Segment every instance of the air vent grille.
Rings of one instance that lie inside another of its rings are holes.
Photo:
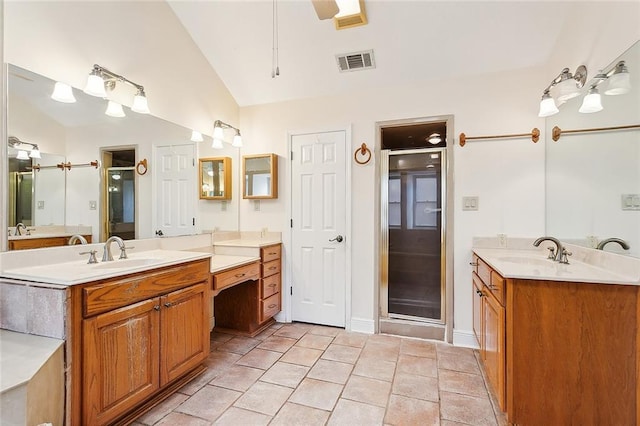
[[[341,72],[345,72],[375,68],[374,58],[372,49],[367,51],[357,52],[346,54],[342,54],[336,56],[339,68]]]

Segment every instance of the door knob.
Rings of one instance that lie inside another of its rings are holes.
[[[343,241],[344,239],[342,235],[339,235],[334,238],[329,240],[330,242],[337,241],[339,243]]]

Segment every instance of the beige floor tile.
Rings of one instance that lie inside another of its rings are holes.
[[[381,425],[383,421],[385,413],[385,409],[383,408],[359,402],[347,400],[341,398],[332,413],[327,425],[337,426],[352,425]]]
[[[172,411],[188,398],[188,395],[180,393],[175,393],[170,396],[141,417],[136,420],[138,422],[145,425],[153,425]]]
[[[287,402],[282,408],[270,424],[270,426],[323,426],[326,422],[330,414],[330,412],[314,408]]]
[[[395,375],[392,386],[392,394],[395,394],[407,397],[439,402],[438,378],[428,377],[405,373],[399,373]]]
[[[162,419],[160,422],[156,423],[157,426],[207,426],[211,424],[210,422],[197,417],[192,416],[180,413],[172,412]]]
[[[441,392],[440,410],[442,418],[461,423],[480,426],[493,426],[497,424],[493,409],[488,399],[447,392]]]
[[[438,355],[438,368],[480,375],[481,373],[477,360],[473,353],[463,352],[456,354],[449,352],[440,352]]]
[[[252,338],[263,341],[265,340],[274,334],[277,330],[278,329],[271,328],[267,328],[267,329],[263,331],[257,335]]]
[[[379,360],[372,358],[360,358],[358,361],[353,372],[354,375],[363,376],[391,382],[393,379],[396,367],[396,363],[391,361]]]
[[[436,358],[436,344],[433,342],[419,340],[403,339],[401,343],[400,350],[401,355],[402,354],[423,357]]]
[[[367,343],[363,349],[360,355],[360,359],[367,358],[369,359],[389,361],[392,362],[396,362],[398,358],[399,352],[399,347],[390,346],[377,344],[371,344]]]
[[[344,362],[352,364],[355,364],[360,354],[361,350],[360,348],[349,346],[339,345],[332,343],[324,352],[320,358],[335,361]]]
[[[369,336],[370,335],[364,334],[344,331],[338,333],[333,342],[335,344],[355,347],[359,348],[363,348]]]
[[[385,418],[385,423],[392,425],[419,425],[423,426],[432,425],[440,425],[439,403],[411,398],[398,395],[392,395],[389,401],[389,404]]]
[[[211,352],[205,361],[204,364],[210,367],[214,367],[222,365],[220,364],[230,365],[234,363],[242,357],[242,355],[234,353],[221,351],[216,350]]]
[[[263,375],[259,380],[266,382],[294,388],[298,386],[309,370],[309,367],[289,363],[277,362],[268,370]]]
[[[291,388],[263,382],[257,382],[239,398],[238,398],[234,404],[235,407],[242,408],[262,413],[271,416],[275,415],[285,403],[293,391]]]
[[[319,358],[322,355],[323,351],[315,349],[294,346],[285,353],[279,361],[290,363],[311,367]]]
[[[229,407],[234,403],[236,399],[243,394],[235,391],[214,386],[207,385],[201,389],[175,409],[174,411],[202,418],[212,422],[218,417]]]
[[[464,354],[473,354],[474,349],[461,347],[445,343],[439,342],[436,345],[436,350],[438,354],[448,352],[446,353],[459,354],[457,355]]]
[[[412,356],[410,355],[400,355],[398,359],[397,372],[403,373],[414,374],[429,377],[437,377],[438,375],[436,359]]]
[[[442,426],[467,426],[467,424],[444,419],[441,419],[440,424]]]
[[[488,400],[489,396],[482,377],[479,375],[448,370],[439,370],[439,385],[441,391],[453,392],[471,396],[481,397]]]
[[[345,384],[349,377],[353,368],[351,364],[319,359],[307,375],[307,377],[320,380],[341,384]]]
[[[336,335],[345,329],[335,327],[323,326],[317,325],[312,327],[311,327],[307,333],[332,337],[338,336]]]
[[[243,425],[260,426],[269,424],[272,417],[267,415],[235,407],[231,407],[212,424],[217,425],[223,425],[234,426]]]
[[[300,339],[309,329],[310,327],[299,326],[292,324],[287,324],[282,327],[273,334],[282,337],[287,337],[296,339]]]
[[[277,336],[272,335],[263,341],[257,348],[274,351],[281,352],[285,352],[291,348],[297,341],[296,339],[292,338]]]
[[[245,366],[233,365],[226,370],[226,372],[217,377],[209,383],[213,385],[243,392],[247,390],[250,386],[260,378],[264,372],[263,370]]]
[[[210,382],[214,379],[222,374],[229,368],[228,364],[218,366],[214,367],[208,367],[204,372],[193,379],[186,384],[178,390],[178,392],[189,396],[195,394],[199,390]]]
[[[211,333],[210,334],[210,341],[213,342],[220,343],[224,343],[230,340],[234,337],[234,335],[230,334],[215,332],[215,331]]]
[[[296,346],[305,347],[315,349],[324,350],[330,345],[334,337],[311,334],[305,334],[296,344]]]
[[[246,354],[259,344],[262,342],[259,340],[240,336],[236,336],[230,340],[217,348],[217,350],[235,353],[242,355]]]
[[[382,345],[392,347],[399,348],[401,343],[402,339],[398,337],[381,334],[375,334],[370,336],[367,342],[368,345]]]
[[[306,378],[302,382],[294,392],[289,399],[290,402],[324,410],[332,410],[336,403],[343,389],[342,385]]]
[[[379,406],[384,408],[387,404],[391,388],[391,383],[371,378],[352,375],[349,379],[342,394],[342,398]]]
[[[282,355],[282,353],[278,352],[255,348],[251,351],[245,355],[236,362],[237,365],[242,365],[261,369],[265,370],[270,368]]]

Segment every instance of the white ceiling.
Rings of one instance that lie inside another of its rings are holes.
[[[547,62],[568,17],[573,11],[571,2],[522,2],[365,0],[368,25],[344,30],[335,31],[332,20],[319,21],[310,0],[278,0],[279,63],[280,77],[272,78],[272,0],[178,1],[169,0],[169,4],[240,106],[244,106],[304,98],[332,95],[384,86],[435,81],[444,78],[514,70],[543,65]],[[376,69],[343,73],[338,72],[335,54],[374,49]]]

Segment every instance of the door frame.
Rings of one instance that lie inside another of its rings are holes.
[[[352,164],[350,160],[352,151],[351,124],[342,126],[326,127],[318,129],[308,129],[287,131],[287,152],[286,159],[287,163],[286,194],[286,210],[289,214],[284,227],[290,232],[283,232],[283,239],[284,247],[292,247],[293,235],[293,229],[291,223],[293,212],[292,187],[292,140],[294,136],[343,131],[345,135],[345,179],[348,183],[345,189],[345,263],[345,330],[351,330],[351,323],[352,299],[351,295],[352,285],[352,252],[351,248],[352,228],[352,208],[351,204],[352,196]],[[286,322],[292,322],[292,299],[291,295],[292,283],[292,257],[285,254],[284,258],[285,264],[284,289],[284,318],[279,317]]]
[[[449,343],[453,343],[454,299],[454,228],[453,224],[454,214],[454,146],[454,115],[433,116],[376,122],[375,158],[382,159],[382,128],[393,127],[433,122],[446,122],[447,133],[446,138],[446,174],[443,180],[443,185],[446,189],[446,196],[442,203],[446,209],[442,218],[442,230],[444,237],[442,242],[445,255],[445,264],[443,269],[445,276],[445,295],[444,311],[445,341]],[[377,291],[374,291],[375,311],[375,332],[379,333],[381,319],[383,318],[381,304],[383,297],[382,278],[383,255],[385,254],[383,234],[382,211],[382,202],[387,198],[382,195],[382,181],[383,165],[379,164],[375,169],[375,202],[376,208],[374,216],[375,229],[374,246],[374,255],[375,281],[377,285]]]

